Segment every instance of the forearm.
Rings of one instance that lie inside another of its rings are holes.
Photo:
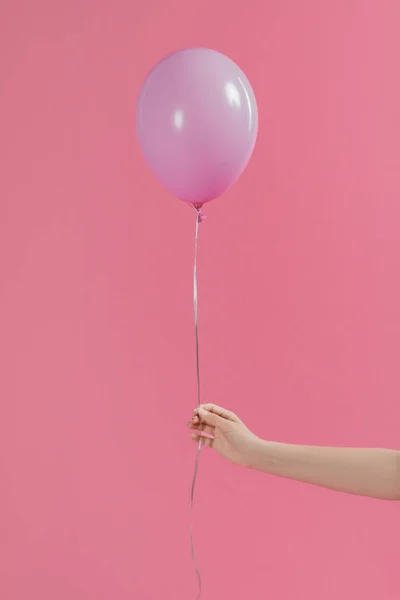
[[[278,476],[347,493],[389,500],[400,500],[400,454],[398,451],[374,449],[331,448],[289,445],[269,442],[260,442],[251,462],[254,469]]]

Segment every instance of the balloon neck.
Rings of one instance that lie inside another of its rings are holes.
[[[193,205],[193,207],[197,214],[197,218],[199,223],[205,222],[204,221],[206,217],[202,212],[202,204],[195,204],[197,205]]]

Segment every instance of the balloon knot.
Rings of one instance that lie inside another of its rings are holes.
[[[197,214],[198,221],[199,223],[203,223],[206,218],[206,217],[202,212],[202,205],[194,205],[194,208]]]

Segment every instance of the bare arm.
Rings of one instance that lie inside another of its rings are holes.
[[[358,495],[390,500],[400,500],[400,452],[391,450],[375,449],[337,448],[302,446],[298,446],[260,441],[254,449],[251,467],[270,474],[334,490]]]
[[[196,444],[203,435],[209,436],[202,441],[204,445],[212,448],[233,463],[270,474],[342,492],[388,500],[400,500],[400,451],[379,449],[338,448],[302,446],[263,441],[250,431],[234,413],[212,404],[207,404],[195,410],[193,418],[189,425],[192,430],[192,437]]]

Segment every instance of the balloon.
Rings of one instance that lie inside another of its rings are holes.
[[[248,163],[255,145],[258,127],[258,114],[255,95],[247,78],[237,65],[222,53],[202,48],[191,48],[176,52],[166,57],[154,67],[147,77],[141,89],[136,110],[136,124],[139,143],[146,161],[160,183],[181,200],[199,206],[218,197],[236,181]]]

